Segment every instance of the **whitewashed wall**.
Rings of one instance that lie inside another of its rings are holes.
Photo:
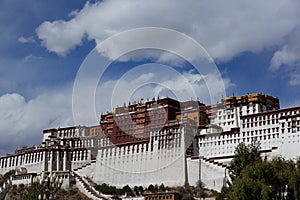
[[[174,186],[183,185],[185,182],[185,154],[184,156],[185,149],[183,129],[177,133],[174,138],[166,147],[158,149],[158,141],[153,141],[153,151],[151,151],[150,142],[148,151],[146,151],[146,144],[134,145],[123,147],[114,147],[99,150],[94,175],[94,181],[99,184],[106,183],[120,187],[128,184],[131,186],[138,185],[147,186],[150,184],[162,184],[170,186]],[[140,152],[136,152],[138,148]]]

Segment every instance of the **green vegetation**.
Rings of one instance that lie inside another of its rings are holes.
[[[280,157],[273,158],[272,160],[267,160],[267,158],[262,159],[259,154],[260,145],[254,141],[251,145],[247,146],[243,143],[239,144],[236,149],[234,158],[230,164],[229,173],[231,181],[229,182],[227,187],[223,187],[222,192],[217,197],[217,199],[221,199],[226,198],[234,200],[244,200],[248,199],[255,200],[284,199],[293,200],[300,200],[300,159],[295,163],[291,160],[286,160]]]
[[[15,170],[12,170],[8,172],[3,175],[0,174],[0,187],[3,186],[4,182],[5,182],[11,178],[9,177],[15,174]]]
[[[178,191],[180,195],[182,200],[186,200],[195,199],[194,197],[201,198],[209,197],[210,195],[209,196],[210,191],[205,191],[203,182],[199,181],[198,181],[196,185],[197,186],[187,186],[183,187],[171,188],[172,191]]]
[[[160,186],[151,184],[146,188],[145,188],[142,186],[134,186],[133,189],[128,185],[127,185],[122,188],[118,188],[114,186],[111,186],[107,184],[104,183],[100,185],[94,185],[95,189],[104,194],[112,195],[116,198],[119,196],[125,195],[131,197],[140,196],[144,194],[146,192],[153,192],[151,193],[158,192],[162,192],[167,190],[169,188],[166,188],[162,183]]]
[[[36,190],[35,192],[35,188],[30,186],[26,186],[23,184],[18,185],[20,186],[13,185],[6,196],[5,200],[34,200],[38,199],[37,196],[38,192]],[[56,195],[58,200],[89,200],[89,198],[82,194],[76,187],[72,187],[67,190],[61,189],[58,191]]]
[[[240,177],[242,170],[246,167],[252,165],[257,162],[261,161],[260,153],[259,152],[260,148],[260,144],[255,141],[250,144],[251,145],[246,146],[244,143],[240,143],[237,147],[235,151],[235,155],[233,160],[231,161],[230,166],[230,174],[229,174],[232,181],[233,181],[238,177]]]
[[[107,184],[103,183],[105,184],[97,185],[96,184],[95,189],[104,194],[114,195],[118,196],[123,195],[126,193],[123,190],[123,189],[116,188],[115,186],[111,186]]]

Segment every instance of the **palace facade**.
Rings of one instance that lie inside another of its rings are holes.
[[[34,173],[38,176],[42,171],[49,172],[56,172],[67,180],[71,176],[75,176],[80,180],[88,177],[98,184],[105,183],[121,187],[127,184],[131,186],[137,185],[162,184],[170,186],[176,186],[189,184],[194,186],[198,180],[203,181],[207,188],[214,189],[219,191],[226,181],[228,164],[233,157],[236,146],[242,142],[249,144],[254,140],[260,142],[262,155],[270,157],[279,155],[289,159],[296,159],[300,154],[300,107],[280,109],[279,99],[270,95],[260,94],[249,94],[241,96],[234,96],[223,98],[218,104],[207,106],[197,100],[182,102],[169,98],[154,99],[132,102],[127,106],[118,107],[111,111],[101,115],[99,124],[91,127],[81,126],[48,129],[43,131],[43,140],[41,144],[33,147],[20,149],[0,158],[0,175],[12,170],[23,171],[25,175]],[[16,177],[20,178],[20,174]]]

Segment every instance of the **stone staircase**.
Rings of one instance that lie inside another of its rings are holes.
[[[82,177],[87,177],[92,178],[93,176],[96,164],[96,160],[94,160],[90,161],[90,162],[83,165],[77,168],[73,169],[73,172],[77,172],[75,173]]]
[[[88,180],[83,177],[79,176],[76,172],[72,172],[72,174],[75,178],[76,182],[76,185],[80,191],[88,197],[94,200],[110,200],[110,198],[102,195],[90,184]]]
[[[210,163],[216,166],[218,166],[224,168],[228,168],[229,167],[228,164],[224,163],[225,162],[220,162],[214,159],[203,157],[202,160],[206,162]]]
[[[227,160],[203,157],[201,157],[199,162],[201,163],[200,173],[201,180],[205,185],[206,188],[212,189],[217,191],[221,191],[222,187],[223,187],[228,177],[227,176],[228,165]]]
[[[73,171],[77,171],[84,168],[88,167],[97,162],[95,161],[97,160],[91,160],[91,162],[85,164],[75,169],[73,169]]]

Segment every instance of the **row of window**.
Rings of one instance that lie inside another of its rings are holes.
[[[249,124],[249,122],[245,124],[245,123],[244,119],[242,122],[242,126],[243,128],[248,127],[246,128],[253,127],[262,126],[264,125],[277,124],[279,123],[278,119],[271,119],[273,120],[260,121],[250,122]]]
[[[300,119],[299,121],[290,121],[286,122],[288,127],[292,127],[291,126],[293,127],[298,125],[299,127],[300,123]],[[284,122],[280,125],[282,125],[282,129],[285,125],[285,122]]]
[[[23,156],[20,157],[20,156],[11,157],[10,159],[2,159],[1,166],[2,168],[14,166],[17,166],[20,161],[20,165],[24,164],[31,163],[41,162],[43,159],[43,154],[41,153],[36,153],[34,154],[27,154]],[[60,160],[62,160],[64,153],[65,152],[59,152],[60,156]],[[56,160],[57,158],[57,153],[53,153],[53,160]],[[82,154],[82,159],[87,159],[87,151],[86,154]],[[48,161],[49,163],[51,154],[49,153],[47,154]],[[73,160],[79,159],[79,153],[77,158],[76,158],[73,153]]]
[[[223,118],[225,121],[226,117],[227,116],[227,119],[233,119],[234,118],[234,114],[230,114],[230,115],[223,115]],[[222,116],[218,116],[220,117],[217,119],[222,120]]]
[[[264,120],[277,119],[284,116],[289,116],[293,115],[300,114],[300,110],[296,110],[294,111],[289,111],[281,113],[272,114],[260,116],[248,118],[247,119],[243,119],[243,122],[255,122]]]
[[[112,149],[107,149],[103,151],[102,150],[101,157],[102,158],[103,158],[105,154],[106,158],[108,156],[112,156],[112,155],[116,156],[118,152],[118,155],[121,155],[122,153],[121,147],[120,149],[119,147],[118,151],[112,151]],[[149,146],[147,143],[144,148],[144,146],[141,147],[141,149],[137,148],[136,149],[136,153],[147,151],[149,150]],[[124,155],[125,155],[126,151],[129,155],[131,151],[133,154],[135,151],[134,145],[131,150],[129,147],[125,148],[124,147],[123,154]],[[153,145],[150,145],[151,151],[153,151]]]
[[[279,133],[275,133],[277,134],[260,135],[262,136],[247,137],[234,139],[225,140],[221,140],[208,142],[200,142],[200,147],[211,146],[222,145],[229,144],[233,144],[243,142],[250,142],[254,140],[267,140],[272,139],[279,138]]]
[[[279,131],[279,127],[275,127],[273,128],[263,129],[248,131],[243,131],[242,134],[244,136],[248,135],[246,136],[252,135],[250,136],[257,135],[259,134],[260,135],[268,133],[272,133],[270,132],[275,133],[275,132],[278,133]]]
[[[229,121],[227,122],[219,123],[219,126],[223,126],[221,125],[226,126],[227,123],[228,127],[230,125],[234,125],[234,121]]]

